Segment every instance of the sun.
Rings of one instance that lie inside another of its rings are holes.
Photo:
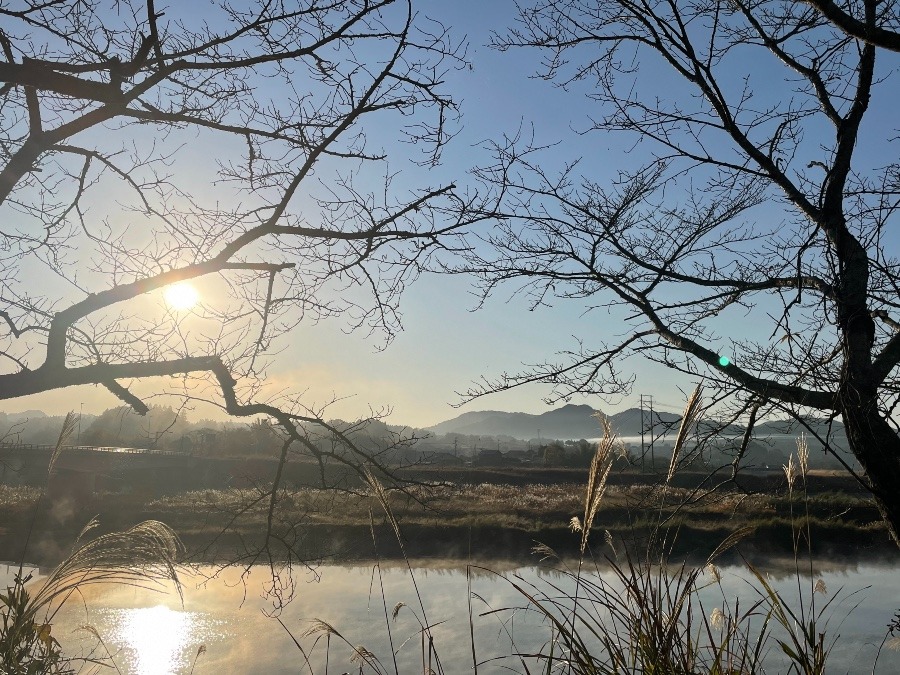
[[[175,310],[186,310],[192,308],[199,300],[199,294],[195,288],[190,284],[186,282],[178,282],[166,288],[164,292],[164,297],[166,302],[169,307]]]

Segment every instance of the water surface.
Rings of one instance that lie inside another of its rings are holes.
[[[219,674],[325,672],[327,658],[329,673],[358,672],[351,646],[363,645],[377,656],[385,672],[394,673],[394,650],[399,673],[422,672],[423,646],[422,625],[430,625],[437,656],[445,673],[473,673],[472,632],[479,674],[525,672],[523,665],[509,655],[545,650],[551,631],[538,613],[522,610],[528,602],[514,586],[551,599],[574,591],[573,580],[546,567],[487,566],[468,570],[457,562],[418,562],[413,569],[415,584],[403,563],[320,567],[316,571],[294,568],[295,598],[279,613],[264,592],[270,581],[267,567],[253,567],[242,580],[240,571],[230,569],[210,580],[216,569],[205,566],[183,576],[183,600],[173,588],[163,592],[120,586],[90,588],[54,619],[53,634],[69,653],[112,658],[123,675]],[[767,566],[766,578],[796,609],[798,588],[807,601],[816,579],[823,580],[828,593],[815,595],[818,606],[834,601],[823,619],[827,646],[835,638],[828,673],[870,673],[887,626],[900,607],[900,569],[892,565],[869,563],[830,566],[823,560],[811,578],[795,575],[792,561]],[[746,567],[723,567],[721,585],[713,584],[703,591],[704,612],[733,606],[737,597],[745,609],[759,597]],[[900,653],[884,649],[878,659],[876,673],[900,673]],[[787,671],[779,646],[770,640],[766,656],[767,673]],[[326,622],[339,633],[318,632],[302,637],[316,619]],[[600,569],[599,578],[611,582],[612,572]],[[389,618],[398,602],[402,604],[395,619]],[[93,631],[104,640],[98,647]],[[596,572],[590,571],[587,578],[597,580]],[[16,570],[7,567],[6,580]]]

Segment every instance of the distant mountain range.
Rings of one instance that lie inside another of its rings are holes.
[[[588,405],[570,404],[538,415],[518,412],[482,411],[468,412],[428,428],[431,433],[438,435],[453,433],[468,435],[509,436],[521,439],[543,438],[556,439],[596,438],[602,435],[602,420],[606,415]],[[614,430],[621,436],[641,435],[641,415],[639,409],[634,408],[609,416]],[[657,424],[677,424],[681,416],[666,413],[654,413]],[[644,422],[649,426],[650,420],[649,411],[644,412]]]
[[[602,435],[602,420],[606,415],[588,405],[569,404],[560,408],[540,414],[494,411],[478,411],[468,412],[425,429],[436,435],[455,433],[466,435],[505,436],[526,440],[535,438],[558,439],[596,438]],[[645,433],[649,431],[651,423],[649,410],[644,410],[643,419],[639,408],[632,408],[609,416],[614,431],[620,436],[641,436],[643,423]],[[799,434],[802,429],[795,421],[770,421],[758,424],[754,432],[756,436],[766,436],[772,434]],[[654,411],[653,422],[656,433],[660,433],[666,428],[676,433],[681,415],[664,412]],[[731,426],[724,431],[730,434],[742,434],[744,429],[738,426]],[[810,426],[824,433],[825,422],[813,421]],[[834,432],[840,434],[844,431],[840,422],[834,422]]]
[[[602,426],[596,415],[600,412],[587,405],[568,405],[538,415],[518,412],[484,411],[468,412],[450,420],[443,422],[426,429],[437,435],[456,433],[470,435],[510,436],[521,439],[542,438],[592,438],[602,435]]]

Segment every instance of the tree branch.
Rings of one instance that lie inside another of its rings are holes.
[[[868,21],[862,21],[846,12],[832,0],[801,0],[817,10],[834,25],[847,34],[870,45],[894,51],[900,51],[900,32],[882,28]]]

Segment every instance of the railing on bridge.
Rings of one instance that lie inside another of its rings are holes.
[[[157,455],[168,456],[190,456],[192,452],[186,452],[146,448],[106,446],[66,445],[62,450],[67,453],[74,452],[97,452],[131,454]],[[0,449],[17,450],[51,451],[55,450],[55,445],[44,444],[22,443],[0,442]]]

